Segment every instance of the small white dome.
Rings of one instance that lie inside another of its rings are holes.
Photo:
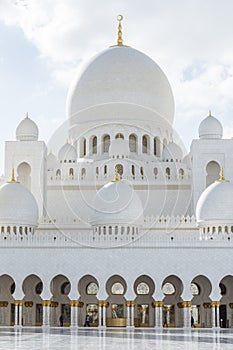
[[[55,155],[51,152],[50,152],[47,157],[47,169],[49,170],[53,170],[57,163],[57,159]]]
[[[98,191],[94,200],[93,208],[93,212],[90,221],[92,225],[136,225],[141,226],[143,222],[143,209],[141,201],[131,185],[130,185],[125,181],[112,181],[104,186]]]
[[[199,126],[199,138],[202,139],[221,139],[223,134],[223,128],[219,120],[211,115],[207,116],[204,120],[203,119]]]
[[[128,156],[130,152],[129,147],[129,142],[130,141],[126,140],[120,138],[118,138],[116,139],[111,141],[111,143],[109,149],[109,155],[110,157],[115,156]]]
[[[213,224],[226,224],[233,223],[233,187],[232,183],[228,182],[217,181],[206,188],[204,192],[201,195],[197,203],[196,210],[196,216],[197,222],[199,226],[205,226],[206,223]]]
[[[77,152],[74,146],[66,142],[67,143],[63,145],[59,151],[58,156],[59,161],[63,161],[61,162],[68,161],[66,162],[72,161],[72,162],[77,160]]]
[[[35,122],[27,116],[19,123],[19,124],[16,130],[16,139],[19,141],[37,141],[38,139],[38,135],[39,133],[38,128]]]
[[[31,192],[24,186],[17,182],[8,182],[0,187],[0,225],[19,225],[38,226],[38,207],[35,199]]]
[[[162,155],[162,159],[165,161],[180,161],[183,157],[183,153],[180,147],[181,146],[179,146],[173,142],[170,143],[164,147]]]

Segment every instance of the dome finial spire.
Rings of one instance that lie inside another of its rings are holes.
[[[209,110],[209,115],[207,116],[212,117],[211,110]]]
[[[229,180],[226,180],[224,174],[224,169],[222,166],[220,172],[220,178],[215,182],[229,182]]]
[[[14,167],[12,167],[11,178],[11,180],[7,182],[10,183],[18,183],[18,180],[17,182],[15,178]]]
[[[119,21],[118,28],[118,34],[117,45],[119,46],[123,46],[122,31],[122,27],[121,23],[123,19],[123,16],[122,15],[118,15],[117,17],[118,23]]]
[[[29,118],[29,115],[27,111],[26,116],[26,118]]]

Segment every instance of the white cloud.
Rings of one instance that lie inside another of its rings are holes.
[[[93,53],[97,52],[114,43],[116,39],[116,17],[118,13],[123,13],[124,17],[123,26],[123,34],[126,43],[147,53],[160,64],[168,76],[174,90],[177,109],[177,122],[199,119],[207,114],[209,108],[218,114],[223,113],[227,118],[233,108],[233,100],[232,96],[233,86],[233,54],[232,41],[233,23],[232,19],[233,7],[233,1],[229,0],[220,1],[216,0],[177,0],[149,0],[143,3],[139,0],[108,0],[84,0],[0,0],[0,18],[6,25],[19,27],[23,32],[25,36],[38,50],[40,55],[51,67],[53,77],[58,83],[67,86],[76,69]],[[228,117],[228,123],[232,122]]]

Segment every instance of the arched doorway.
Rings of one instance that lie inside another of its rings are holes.
[[[59,326],[60,324],[60,316],[62,316],[63,322],[63,326],[68,326],[70,325],[71,317],[71,313],[70,300],[68,296],[69,293],[71,288],[70,282],[66,276],[62,275],[58,275],[52,279],[50,286],[51,291],[52,295],[51,302],[52,300],[51,307],[51,311],[50,318],[51,326]]]
[[[154,320],[154,310],[152,306],[152,304],[154,300],[152,296],[153,295],[155,290],[155,286],[153,280],[149,277],[145,275],[144,275],[137,278],[134,284],[134,290],[136,295],[137,295],[135,299],[135,310],[134,314],[135,316],[134,323],[135,327],[153,327],[155,323]]]
[[[190,286],[193,297],[192,299],[191,314],[193,316],[194,322],[194,326],[197,327],[212,327],[212,323],[211,302],[210,295],[212,290],[212,286],[210,281],[206,276],[200,275],[195,277],[192,281]]]
[[[125,295],[127,288],[126,282],[125,281],[121,276],[117,275],[116,275],[109,278],[106,284],[106,289],[108,296],[107,301],[109,306],[108,307],[106,311],[106,325],[110,327],[125,327],[127,322],[126,317],[126,302]]]
[[[22,325],[27,326],[41,326],[43,322],[43,310],[41,294],[43,289],[43,284],[40,278],[36,275],[32,274],[25,278],[22,285],[23,291],[25,295],[23,299],[23,304]]]
[[[15,283],[11,276],[5,274],[0,277],[0,304],[1,308],[0,319],[0,325],[3,326],[7,326],[14,325],[15,321],[15,308],[14,299],[12,294],[14,293],[15,289]]]
[[[221,328],[229,328],[233,327],[233,276],[229,275],[224,277],[221,281],[219,285],[221,297],[220,301],[221,303],[219,310],[219,323]]]
[[[90,315],[90,326],[94,327],[98,326],[99,322],[98,317],[98,300],[96,295],[97,295],[99,288],[98,282],[97,281],[94,277],[90,275],[86,275],[81,278],[78,284],[78,290],[80,295],[80,299],[83,303],[83,307],[84,308],[80,309],[79,316],[78,324],[82,327],[85,323],[85,319],[86,315]]]
[[[162,290],[164,295],[163,304],[163,325],[169,327],[179,327],[183,326],[183,314],[182,309],[177,305],[183,301],[181,297],[181,295],[183,291],[183,284],[179,277],[175,276],[176,275],[171,275],[166,278],[163,282],[162,286]]]

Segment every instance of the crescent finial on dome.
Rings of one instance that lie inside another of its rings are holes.
[[[123,46],[122,31],[122,27],[121,23],[123,19],[123,16],[122,15],[118,15],[117,17],[118,23],[119,21],[118,28],[118,36],[117,45],[119,46]]]

